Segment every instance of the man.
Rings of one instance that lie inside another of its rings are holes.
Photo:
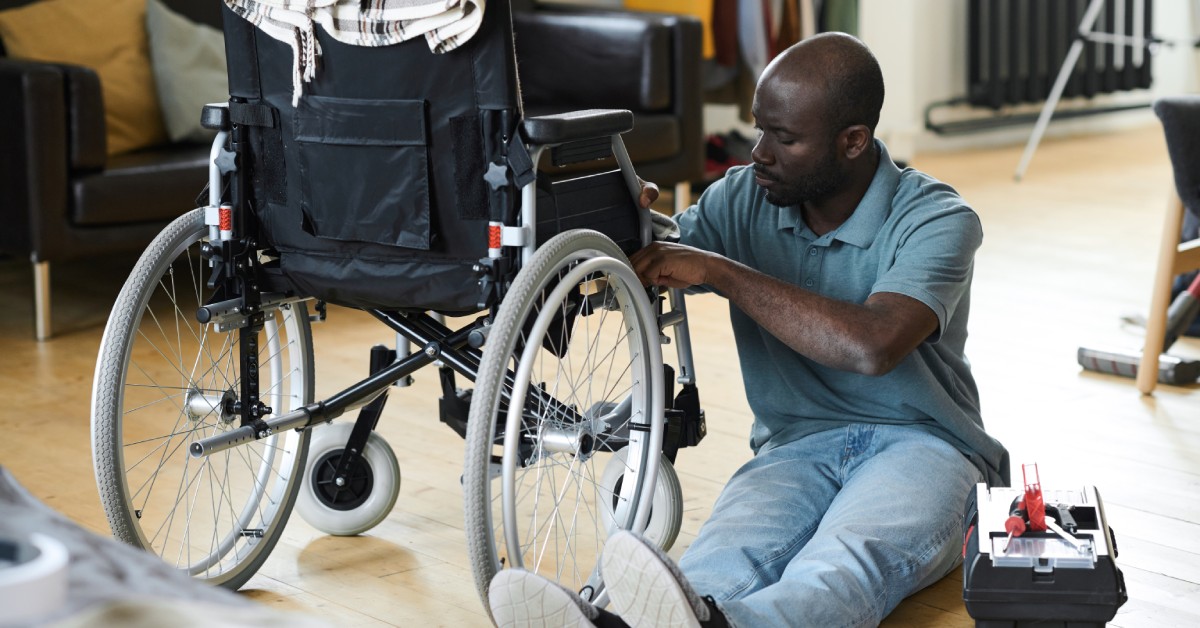
[[[553,625],[714,626],[861,626],[878,624],[903,598],[945,576],[960,560],[963,500],[978,481],[1008,485],[1006,449],[983,431],[976,388],[964,351],[974,253],[983,238],[978,218],[952,188],[916,171],[899,169],[873,135],[884,95],[879,63],[862,43],[847,35],[830,33],[807,39],[784,52],[765,69],[755,93],[754,113],[760,134],[750,167],[732,169],[677,219],[681,244],[654,243],[630,258],[635,270],[647,285],[710,289],[728,299],[748,397],[755,419],[750,441],[756,455],[730,479],[697,537],[676,566],[663,554],[630,533],[614,534],[603,552],[602,569],[612,600],[611,610],[596,610],[534,575],[507,569],[492,584],[494,616],[502,624],[540,618]]]

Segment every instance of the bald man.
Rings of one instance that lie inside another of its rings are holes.
[[[760,135],[749,167],[733,168],[678,217],[680,244],[653,243],[630,259],[645,284],[712,290],[728,299],[747,395],[755,419],[749,442],[756,455],[730,478],[698,536],[677,564],[638,536],[622,532],[610,538],[600,562],[612,605],[603,611],[531,573],[503,570],[491,586],[493,616],[500,625],[609,626],[875,626],[904,598],[943,577],[961,561],[963,501],[977,482],[1008,485],[1008,456],[1003,446],[984,432],[976,387],[965,353],[974,254],[983,239],[979,219],[951,187],[915,170],[898,168],[874,133],[885,93],[879,64],[864,44],[849,35],[832,33],[809,38],[783,52],[766,68],[757,85],[753,110]]]

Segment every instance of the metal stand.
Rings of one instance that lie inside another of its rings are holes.
[[[1145,0],[1134,0],[1133,7],[1134,35],[1130,37],[1120,34],[1100,33],[1094,32],[1093,28],[1103,6],[1104,0],[1091,0],[1080,23],[1078,37],[1073,41],[1048,98],[1043,107],[1014,174],[1015,180],[1020,181],[1023,177],[1060,99],[1070,75],[1074,71],[1086,42],[1108,43],[1117,46],[1132,46],[1134,54],[1134,63],[1140,67],[1147,43],[1144,35]],[[1116,30],[1123,31],[1125,16],[1118,14],[1116,22]],[[1121,2],[1117,6],[1124,6]]]

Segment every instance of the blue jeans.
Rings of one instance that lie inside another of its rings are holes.
[[[961,561],[963,504],[968,493],[983,476],[956,448],[936,436],[905,426],[858,424],[817,434],[761,452],[735,473],[714,505],[713,513],[678,565],[699,595],[712,595],[734,627],[821,626],[876,626],[902,599],[948,574]]]

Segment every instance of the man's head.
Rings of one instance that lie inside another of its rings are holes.
[[[763,72],[755,92],[754,113],[761,136],[752,154],[759,183],[766,191],[768,201],[778,205],[798,205],[808,201],[821,201],[846,188],[856,173],[861,176],[874,156],[873,132],[878,121],[884,93],[882,74],[877,61],[862,42],[843,33],[826,33],[804,40],[781,53]]]

